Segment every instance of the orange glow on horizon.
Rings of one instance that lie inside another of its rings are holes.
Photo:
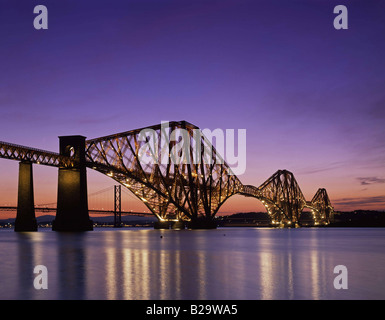
[[[297,175],[293,172],[296,178],[306,199],[310,201],[319,187],[325,187],[328,193],[330,199],[336,211],[371,210],[385,210],[385,198],[383,195],[383,186],[380,184],[361,184],[351,179],[351,183],[346,183],[347,178],[343,179],[336,175],[329,176],[325,174],[313,175]],[[87,170],[89,202],[89,209],[100,209],[113,210],[113,187],[116,183],[110,178],[92,170]],[[57,191],[57,169],[49,167],[33,165],[34,181],[34,187],[35,205],[48,204],[52,204],[56,203]],[[0,185],[0,206],[16,206],[17,202],[18,166],[18,161],[8,161],[0,159],[1,163],[0,168],[0,175],[2,178]],[[227,200],[220,208],[218,215],[223,215],[241,212],[265,212],[265,209],[258,199],[250,198],[239,195],[234,195]],[[129,196],[125,193],[123,193],[122,211],[150,212],[143,202],[133,195]],[[259,185],[263,183],[263,178],[253,179],[251,175],[244,175],[238,178],[245,184],[250,184]],[[104,189],[111,187],[110,193],[100,195],[99,199],[94,198],[92,194]],[[269,178],[269,174],[265,174],[265,179]],[[8,214],[2,213],[3,218]]]

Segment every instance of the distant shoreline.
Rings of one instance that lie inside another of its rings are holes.
[[[367,210],[356,210],[349,212],[336,212],[333,219],[329,225],[325,226],[316,226],[310,216],[311,215],[305,215],[300,219],[299,223],[301,227],[375,227],[385,227],[385,212],[381,211]],[[263,212],[249,212],[247,213],[238,213],[228,216],[218,217],[219,222],[219,226],[226,227],[271,227],[270,219],[267,213]]]
[[[385,212],[369,210],[356,210],[349,212],[339,212],[335,213],[334,218],[328,226],[322,226],[314,225],[314,222],[305,215],[299,222],[300,227],[320,227],[324,228],[343,227],[369,227],[378,228],[385,227]],[[277,227],[272,225],[269,217],[266,212],[248,212],[244,213],[237,213],[225,216],[217,216],[216,219],[218,227]],[[153,227],[155,221],[157,221],[156,217],[122,216],[122,227]],[[94,223],[94,227],[104,227],[108,228],[113,226],[114,216],[90,216]],[[55,220],[55,215],[45,215],[36,217],[39,227],[51,227],[52,220]],[[0,228],[13,228],[14,224],[15,218],[9,218],[5,219],[0,219]]]

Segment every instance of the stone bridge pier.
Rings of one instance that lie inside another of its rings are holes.
[[[32,163],[23,161],[19,163],[18,197],[17,215],[16,217],[14,230],[22,232],[37,231],[37,222],[35,217],[34,200],[33,180],[33,176]]]
[[[59,137],[60,141],[60,155],[75,157],[75,161],[72,167],[59,167],[58,178],[57,209],[56,217],[52,225],[52,230],[57,231],[88,231],[93,230],[93,224],[89,217],[88,209],[87,188],[86,163],[85,154],[85,137],[76,135],[77,136],[63,136]]]

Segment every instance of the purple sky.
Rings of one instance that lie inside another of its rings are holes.
[[[58,151],[58,136],[76,134],[92,138],[160,123],[164,120],[185,120],[202,128],[247,129],[247,171],[240,178],[243,183],[259,185],[278,169],[286,169],[293,172],[306,198],[310,200],[320,186],[326,188],[336,210],[343,210],[364,208],[385,210],[385,4],[382,0],[361,1],[293,0],[246,1],[242,0],[174,0],[105,0],[101,1],[55,0],[0,0],[0,140],[54,151]],[[34,166],[36,203],[56,201],[57,169]],[[16,203],[18,163],[14,161],[0,160],[0,204]],[[235,196],[224,205],[222,212],[253,211],[261,207],[257,200]],[[333,8],[341,3],[347,6],[349,15],[349,30],[335,30],[333,26]],[[49,30],[33,29],[33,7],[38,4],[46,5],[49,13]],[[89,172],[89,192],[97,191],[115,183],[95,172]]]

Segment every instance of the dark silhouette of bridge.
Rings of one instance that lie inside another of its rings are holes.
[[[32,231],[37,230],[34,201],[32,164],[37,164],[58,167],[58,187],[56,216],[51,230],[60,231],[85,231],[93,229],[92,222],[89,217],[86,170],[90,168],[98,171],[110,177],[129,190],[158,218],[155,228],[169,228],[171,223],[175,227],[206,228],[215,228],[214,218],[220,208],[229,197],[238,194],[258,199],[263,203],[274,224],[278,226],[298,226],[301,214],[305,208],[311,209],[315,224],[328,224],[332,218],[334,211],[325,189],[319,189],[311,201],[306,200],[293,174],[286,170],[279,170],[258,187],[243,184],[203,135],[197,141],[195,133],[199,128],[185,121],[168,123],[167,129],[161,124],[89,140],[82,136],[59,136],[59,153],[36,149],[4,142],[0,142],[0,158],[4,158],[19,161],[19,177],[17,214],[15,222],[15,231]],[[170,132],[182,129],[188,134],[179,141],[170,139]],[[159,141],[156,148],[144,149],[149,142],[149,136],[143,137],[144,130]],[[178,157],[185,160],[176,164],[175,155],[170,150],[178,145]],[[147,150],[148,156],[156,161],[141,162],[143,150]],[[202,150],[210,150],[209,157]],[[116,189],[115,197],[121,196]]]

